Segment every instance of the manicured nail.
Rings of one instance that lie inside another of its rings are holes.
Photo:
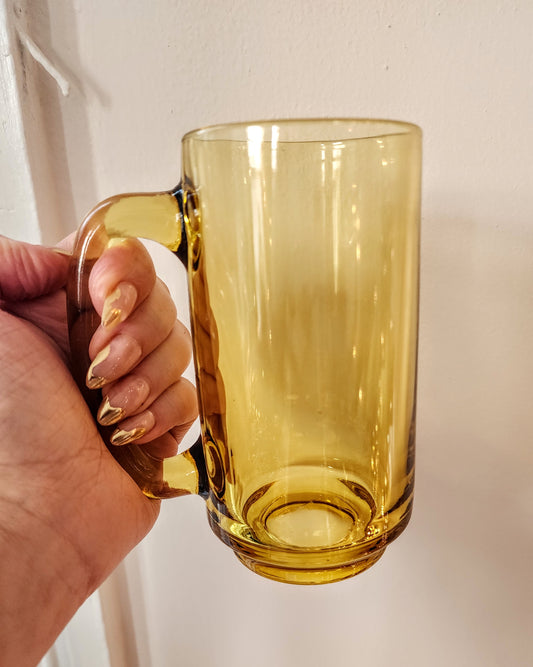
[[[146,429],[142,427],[138,427],[130,430],[118,429],[113,433],[110,439],[111,444],[118,446],[128,444],[141,437],[146,433]]]
[[[125,413],[124,409],[120,407],[113,407],[110,402],[109,396],[106,396],[99,409],[97,415],[97,419],[100,424],[104,426],[109,426],[121,420]]]
[[[104,399],[98,412],[97,419],[103,425],[108,426],[122,420],[126,414],[130,414],[138,409],[148,397],[150,393],[150,387],[147,381],[140,377],[128,378],[114,386]]]
[[[93,389],[102,387],[107,382],[113,381],[126,374],[132,369],[142,356],[142,349],[138,342],[133,338],[125,334],[119,334],[113,338],[109,344],[98,353],[88,369],[86,383],[89,388]]]
[[[95,373],[95,367],[107,359],[111,350],[110,345],[107,345],[98,353],[92,362],[87,372],[86,380],[86,384],[89,389],[95,389],[100,388],[107,382],[104,376]]]
[[[121,246],[126,245],[129,243],[130,239],[127,237],[114,237],[110,238],[106,245],[107,248],[117,247]]]
[[[132,442],[140,438],[153,428],[155,424],[155,419],[153,413],[148,410],[141,414],[126,420],[122,424],[121,428],[115,430],[110,439],[110,442],[114,445],[124,445]]]
[[[122,282],[105,298],[102,315],[102,324],[106,329],[111,329],[126,319],[132,311],[136,303],[138,294],[136,289],[131,283]]]

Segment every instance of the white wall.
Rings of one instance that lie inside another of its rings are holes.
[[[200,499],[168,500],[155,530],[127,563],[131,598],[145,602],[132,610],[141,667],[202,666],[209,667],[355,665],[532,665],[533,586],[530,565],[533,554],[533,430],[531,419],[533,364],[533,120],[533,3],[529,0],[247,1],[46,0],[29,3],[29,33],[72,82],[71,96],[63,98],[43,70],[36,81],[48,153],[43,157],[54,187],[52,234],[70,231],[94,202],[118,191],[166,189],[178,180],[179,137],[186,131],[203,124],[261,117],[337,115],[395,117],[420,123],[425,135],[417,484],[415,510],[410,527],[370,572],[347,582],[319,588],[281,586],[252,575],[209,533]]]

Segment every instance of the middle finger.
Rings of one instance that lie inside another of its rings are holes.
[[[111,330],[101,325],[94,334],[89,347],[89,355],[92,361],[87,376],[87,385],[91,388],[101,387],[123,376],[144,359],[168,337],[174,325],[176,316],[176,308],[165,285],[158,279],[151,293],[126,320]]]

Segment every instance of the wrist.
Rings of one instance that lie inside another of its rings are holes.
[[[63,628],[94,587],[87,567],[81,555],[65,535],[58,534],[57,530],[43,519],[44,512],[36,512],[22,502],[15,503],[0,498],[0,601],[0,642],[6,664],[16,664],[20,666],[36,664],[52,644]]]

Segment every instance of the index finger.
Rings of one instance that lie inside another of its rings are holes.
[[[89,279],[89,292],[95,309],[102,318],[103,323],[109,326],[116,322],[121,321],[141,303],[145,300],[155,286],[156,274],[150,255],[139,240],[131,238],[113,238],[109,242],[105,251],[93,266]]]

